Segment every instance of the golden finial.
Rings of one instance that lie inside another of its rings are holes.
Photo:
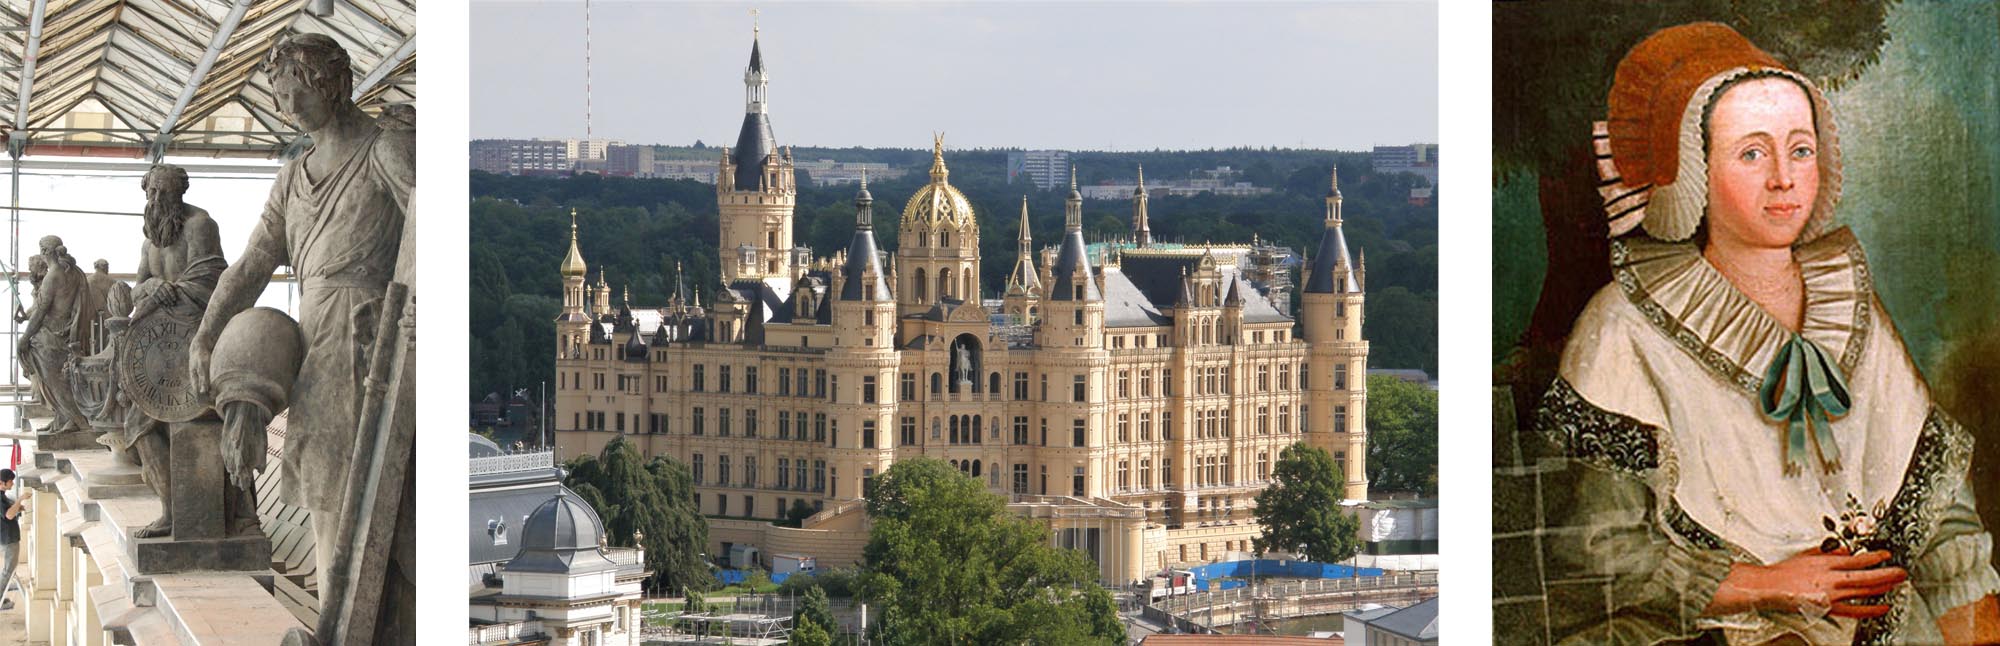
[[[1074,191],[1077,189],[1076,166],[1073,162],[1070,175],[1070,188]]]
[[[760,26],[759,22],[760,16],[760,10],[756,8],[749,9],[753,17],[753,39],[757,38],[760,34]]]
[[[1143,164],[1138,164],[1137,179],[1138,187],[1143,189],[1144,185]]]
[[[860,181],[860,187],[864,192],[867,188],[867,175],[865,163],[861,168]]]

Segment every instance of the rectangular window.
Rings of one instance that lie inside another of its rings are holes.
[[[1046,417],[1040,420],[1040,446],[1048,447],[1048,425]]]
[[[1122,399],[1130,397],[1130,370],[1122,370],[1118,372],[1117,383],[1117,391],[1118,397]]]
[[[1145,397],[1151,397],[1152,393],[1153,373],[1151,369],[1145,369],[1140,371],[1140,396]]]
[[[803,368],[796,370],[796,381],[795,396],[806,397],[808,392],[808,372]]]
[[[1149,411],[1145,412],[1141,412],[1139,416],[1139,438],[1141,442],[1152,441],[1152,413]]]
[[[778,421],[778,439],[789,439],[790,435],[791,415],[790,411],[780,411]]]
[[[876,433],[877,431],[877,423],[873,420],[865,420],[862,424],[861,435],[862,433],[862,448],[877,448],[877,443]]]
[[[615,417],[616,423],[616,431],[622,434],[625,430],[625,413],[622,412],[618,412]]]
[[[814,475],[813,486],[813,491],[818,492],[823,492],[826,488],[826,466],[824,460],[815,460],[813,464],[813,471]]]
[[[691,434],[697,436],[701,436],[705,434],[705,428],[704,409],[701,407],[696,407],[692,409],[692,417],[691,419],[692,427]]]
[[[1117,417],[1117,435],[1118,441],[1122,443],[1131,441],[1129,433],[1130,427],[1130,414],[1120,412]]]
[[[828,381],[826,371],[822,369],[820,370],[815,370],[815,384],[814,397],[823,398],[827,397],[827,389]]]
[[[720,437],[730,437],[732,433],[731,424],[731,413],[729,408],[718,408],[718,431],[717,435]]]
[[[692,455],[691,468],[693,481],[698,484],[704,481],[704,455],[700,453],[696,453]]]
[[[1335,433],[1347,433],[1347,410],[1346,406],[1335,406],[1333,421],[1333,429]]]
[[[1171,441],[1173,438],[1173,411],[1163,411],[1161,414],[1161,425],[1160,427],[1162,440]]]
[[[701,364],[697,364],[693,366],[691,391],[696,392],[705,392],[705,366]]]
[[[1028,375],[1024,372],[1016,372],[1014,375],[1014,399],[1020,401],[1024,401],[1028,399],[1029,392]]]
[[[780,368],[778,376],[778,386],[779,390],[778,394],[781,396],[789,396],[791,393],[791,385],[790,380],[791,370],[788,368]]]
[[[814,441],[819,442],[825,442],[827,426],[826,423],[826,415],[823,413],[814,413]]]
[[[1040,377],[1040,400],[1045,402],[1049,400],[1048,389],[1048,375],[1043,373]]]
[[[1173,467],[1173,460],[1170,458],[1163,458],[1161,465],[1161,479],[1163,486],[1169,487],[1173,486],[1176,479]]]
[[[721,486],[729,486],[731,474],[731,462],[730,455],[719,455],[717,459],[717,476],[716,483]]]
[[[830,394],[829,401],[832,403],[838,403],[840,400],[838,396],[839,392],[838,383],[838,375],[833,375],[829,377],[830,384],[829,388]]]
[[[747,454],[744,458],[744,486],[747,488],[756,488],[759,482],[758,477],[756,456]]]
[[[1336,390],[1346,390],[1347,376],[1347,367],[1344,365],[1336,365],[1333,377],[1334,381],[1333,388]]]
[[[862,401],[866,404],[872,404],[877,403],[877,378],[871,375],[863,377],[863,384]]]
[[[916,398],[916,382],[915,375],[911,373],[904,373],[900,375],[899,384],[899,400],[904,401],[914,401]]]
[[[1015,463],[1012,468],[1012,493],[1017,494],[1028,494],[1028,465],[1024,463]]]
[[[1086,482],[1085,467],[1078,466],[1074,468],[1073,475],[1073,496],[1081,497],[1086,495]]]
[[[1073,421],[1073,447],[1082,447],[1086,446],[1086,420],[1079,418]]]
[[[756,394],[759,392],[758,383],[758,368],[753,366],[745,367],[745,386],[744,391],[749,394]]]
[[[744,409],[744,437],[751,438],[755,438],[758,434],[758,418],[756,409]]]
[[[788,489],[790,485],[790,460],[786,458],[779,458],[777,465],[777,489]],[[784,508],[781,502],[780,509]]]
[[[749,495],[743,495],[744,516],[749,517],[755,517],[754,497]]]
[[[725,393],[732,392],[732,366],[724,365],[719,367],[718,377],[718,392]]]
[[[1018,445],[1028,445],[1028,418],[1024,416],[1016,416],[1013,420],[1013,444]]]
[[[1073,378],[1073,402],[1086,402],[1087,380],[1086,375],[1075,375]]]
[[[807,488],[806,469],[806,461],[802,458],[794,461],[794,473],[793,489],[802,491]]]
[[[899,446],[914,446],[918,444],[917,433],[916,417],[905,416],[900,419],[899,428]]]
[[[1162,396],[1170,397],[1174,396],[1173,372],[1172,369],[1163,369],[1161,375],[1161,392]]]
[[[717,503],[717,515],[722,516],[728,516],[728,505],[726,496],[719,493],[715,495]]]

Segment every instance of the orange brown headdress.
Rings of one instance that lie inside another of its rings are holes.
[[[1614,238],[1642,225],[1647,235],[1671,242],[1688,239],[1699,227],[1707,207],[1707,151],[1705,113],[1722,88],[1734,81],[1761,76],[1780,76],[1798,83],[1812,102],[1819,144],[1820,190],[1800,243],[1817,237],[1824,229],[1839,198],[1841,175],[1837,132],[1824,95],[1808,79],[1789,69],[1725,24],[1706,22],[1677,26],[1656,32],[1631,49],[1617,67],[1608,100],[1609,120],[1595,125],[1594,133],[1601,192]]]

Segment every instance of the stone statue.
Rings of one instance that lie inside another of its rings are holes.
[[[188,350],[190,378],[200,392],[213,390],[211,359],[230,320],[253,306],[277,267],[290,265],[300,284],[299,324],[306,348],[291,392],[286,443],[280,461],[283,476],[279,494],[284,501],[310,511],[315,532],[318,588],[324,596],[353,582],[334,583],[343,527],[386,519],[345,517],[342,505],[351,492],[369,486],[348,476],[361,426],[369,356],[401,244],[407,198],[415,185],[413,112],[385,109],[382,119],[370,117],[351,101],[352,67],[347,53],[330,37],[313,32],[288,35],[271,49],[266,66],[283,117],[312,140],[312,146],[280,170],[264,209],[238,261],[223,274]],[[394,544],[361,558],[388,559],[384,574],[362,596],[382,618],[370,635],[338,637],[349,643],[414,643],[413,525],[396,527]],[[321,597],[324,624],[329,597]]]
[[[90,334],[86,341],[86,352],[94,353],[104,348],[103,321],[105,317],[106,303],[111,284],[119,282],[108,274],[108,260],[99,259],[94,262],[94,272],[87,276],[87,292],[89,299],[85,307],[86,320],[89,326]]]
[[[973,379],[974,369],[971,353],[967,344],[962,342],[956,345],[955,363],[957,364],[955,370],[955,378],[958,383],[972,383]]]
[[[47,430],[54,433],[78,431],[88,427],[63,372],[88,338],[88,329],[83,310],[88,299],[86,278],[58,236],[46,236],[40,240],[40,249],[48,269],[37,285],[34,306],[29,312],[17,346],[17,354],[26,373],[31,375],[55,416]]]
[[[130,291],[131,310],[125,333],[147,335],[147,342],[120,347],[116,370],[146,373],[147,379],[135,380],[136,375],[119,375],[122,382],[142,381],[171,388],[184,369],[172,354],[152,354],[151,349],[178,347],[192,334],[227,263],[221,251],[218,226],[205,210],[181,201],[189,185],[185,170],[165,164],[152,167],[141,181],[148,199],[144,217],[145,240],[141,245],[137,287]],[[146,412],[139,406],[127,407],[122,443],[112,447],[137,454],[146,480],[162,501],[162,517],[134,533],[142,539],[170,534],[174,511],[170,444],[167,421]],[[243,529],[240,517],[230,523],[233,534]],[[147,397],[148,393],[127,393],[126,396]],[[255,522],[253,503],[249,520]]]

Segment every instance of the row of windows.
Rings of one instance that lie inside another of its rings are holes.
[[[807,411],[778,411],[777,439],[823,442],[838,448],[838,419],[829,419],[825,413],[810,413],[810,427]],[[986,443],[988,425],[982,415],[961,415],[932,419],[931,438],[955,445]],[[1233,422],[1230,408],[1196,410],[1195,415],[1195,439],[1233,438]],[[572,424],[577,429],[626,431],[626,413],[615,413],[615,425],[607,427],[607,413],[599,411],[577,412]],[[1278,406],[1275,431],[1279,434],[1292,434],[1294,419],[1299,420],[1299,431],[1304,431],[1307,407],[1301,405],[1298,417],[1294,418],[1289,405]],[[919,431],[915,417],[903,416],[899,426],[899,446],[917,446]],[[1116,442],[1133,442],[1133,413],[1119,412],[1114,425]],[[1137,441],[1153,442],[1153,411],[1137,412]],[[755,438],[759,434],[758,409],[742,409],[742,437]],[[1011,440],[1014,445],[1029,445],[1028,417],[1013,417]],[[716,437],[734,437],[730,408],[716,409]],[[646,415],[648,434],[671,433],[670,416],[656,413]],[[703,436],[708,434],[706,407],[692,408],[690,435]],[[1257,406],[1255,432],[1260,435],[1270,434],[1273,430],[1270,406]],[[873,419],[862,422],[861,448],[878,448],[878,430]],[[1332,432],[1347,433],[1347,406],[1335,406]],[[1160,412],[1160,440],[1172,441],[1172,411]],[[1073,420],[1073,447],[1086,446],[1083,419]],[[1047,419],[1041,419],[1041,446],[1047,446]],[[995,418],[990,435],[996,442],[1000,436],[999,420]],[[639,418],[637,414],[632,416],[635,429]]]
[[[833,391],[832,401],[838,402],[838,375],[828,375],[824,369],[797,369],[779,368],[778,395],[825,398]],[[1227,394],[1232,392],[1232,368],[1228,366],[1198,367],[1193,386],[1196,395]],[[912,372],[900,375],[898,396],[901,401],[916,401],[919,397],[917,378]],[[1120,370],[1116,377],[1116,393],[1119,398],[1132,397],[1133,370]],[[1152,397],[1154,392],[1154,370],[1142,369],[1138,371],[1138,397]],[[1258,365],[1252,392],[1268,392],[1272,390],[1270,365]],[[707,392],[706,366],[698,364],[691,369],[691,392]],[[1028,372],[1015,372],[1013,382],[1013,399],[1028,400]],[[1087,381],[1085,375],[1072,375],[1072,402],[1087,402]],[[744,367],[742,393],[759,394],[757,367]],[[861,402],[878,403],[876,376],[863,376]],[[1292,391],[1293,365],[1277,366],[1277,391]],[[717,393],[732,393],[731,366],[718,366]],[[931,373],[928,396],[933,399],[941,398],[947,391],[942,373]],[[584,380],[581,372],[559,373],[559,387],[566,389],[580,388]],[[638,395],[640,381],[637,375],[619,375],[618,390]],[[1161,369],[1159,381],[1160,396],[1173,396],[1172,369]],[[1347,365],[1334,365],[1333,386],[1335,390],[1347,390]],[[654,392],[667,392],[669,385],[668,376],[656,375],[652,384]],[[1000,392],[1001,375],[996,372],[989,374],[987,392]],[[1308,370],[1301,363],[1298,367],[1298,389],[1308,388]],[[1041,375],[1040,401],[1048,401],[1048,375]],[[594,390],[604,390],[605,374],[591,374]],[[975,381],[973,392],[982,392]],[[955,383],[950,392],[957,392]]]
[[[823,492],[827,491],[828,469],[824,460],[812,460],[810,487],[808,479],[807,462],[804,458],[779,458],[772,488],[784,490]],[[716,456],[713,486],[758,488],[762,486],[758,476],[756,455],[742,455],[742,479],[740,483],[731,479],[732,473],[731,456],[725,454]],[[691,457],[690,467],[695,484],[711,484],[707,479],[707,455],[695,452]]]

